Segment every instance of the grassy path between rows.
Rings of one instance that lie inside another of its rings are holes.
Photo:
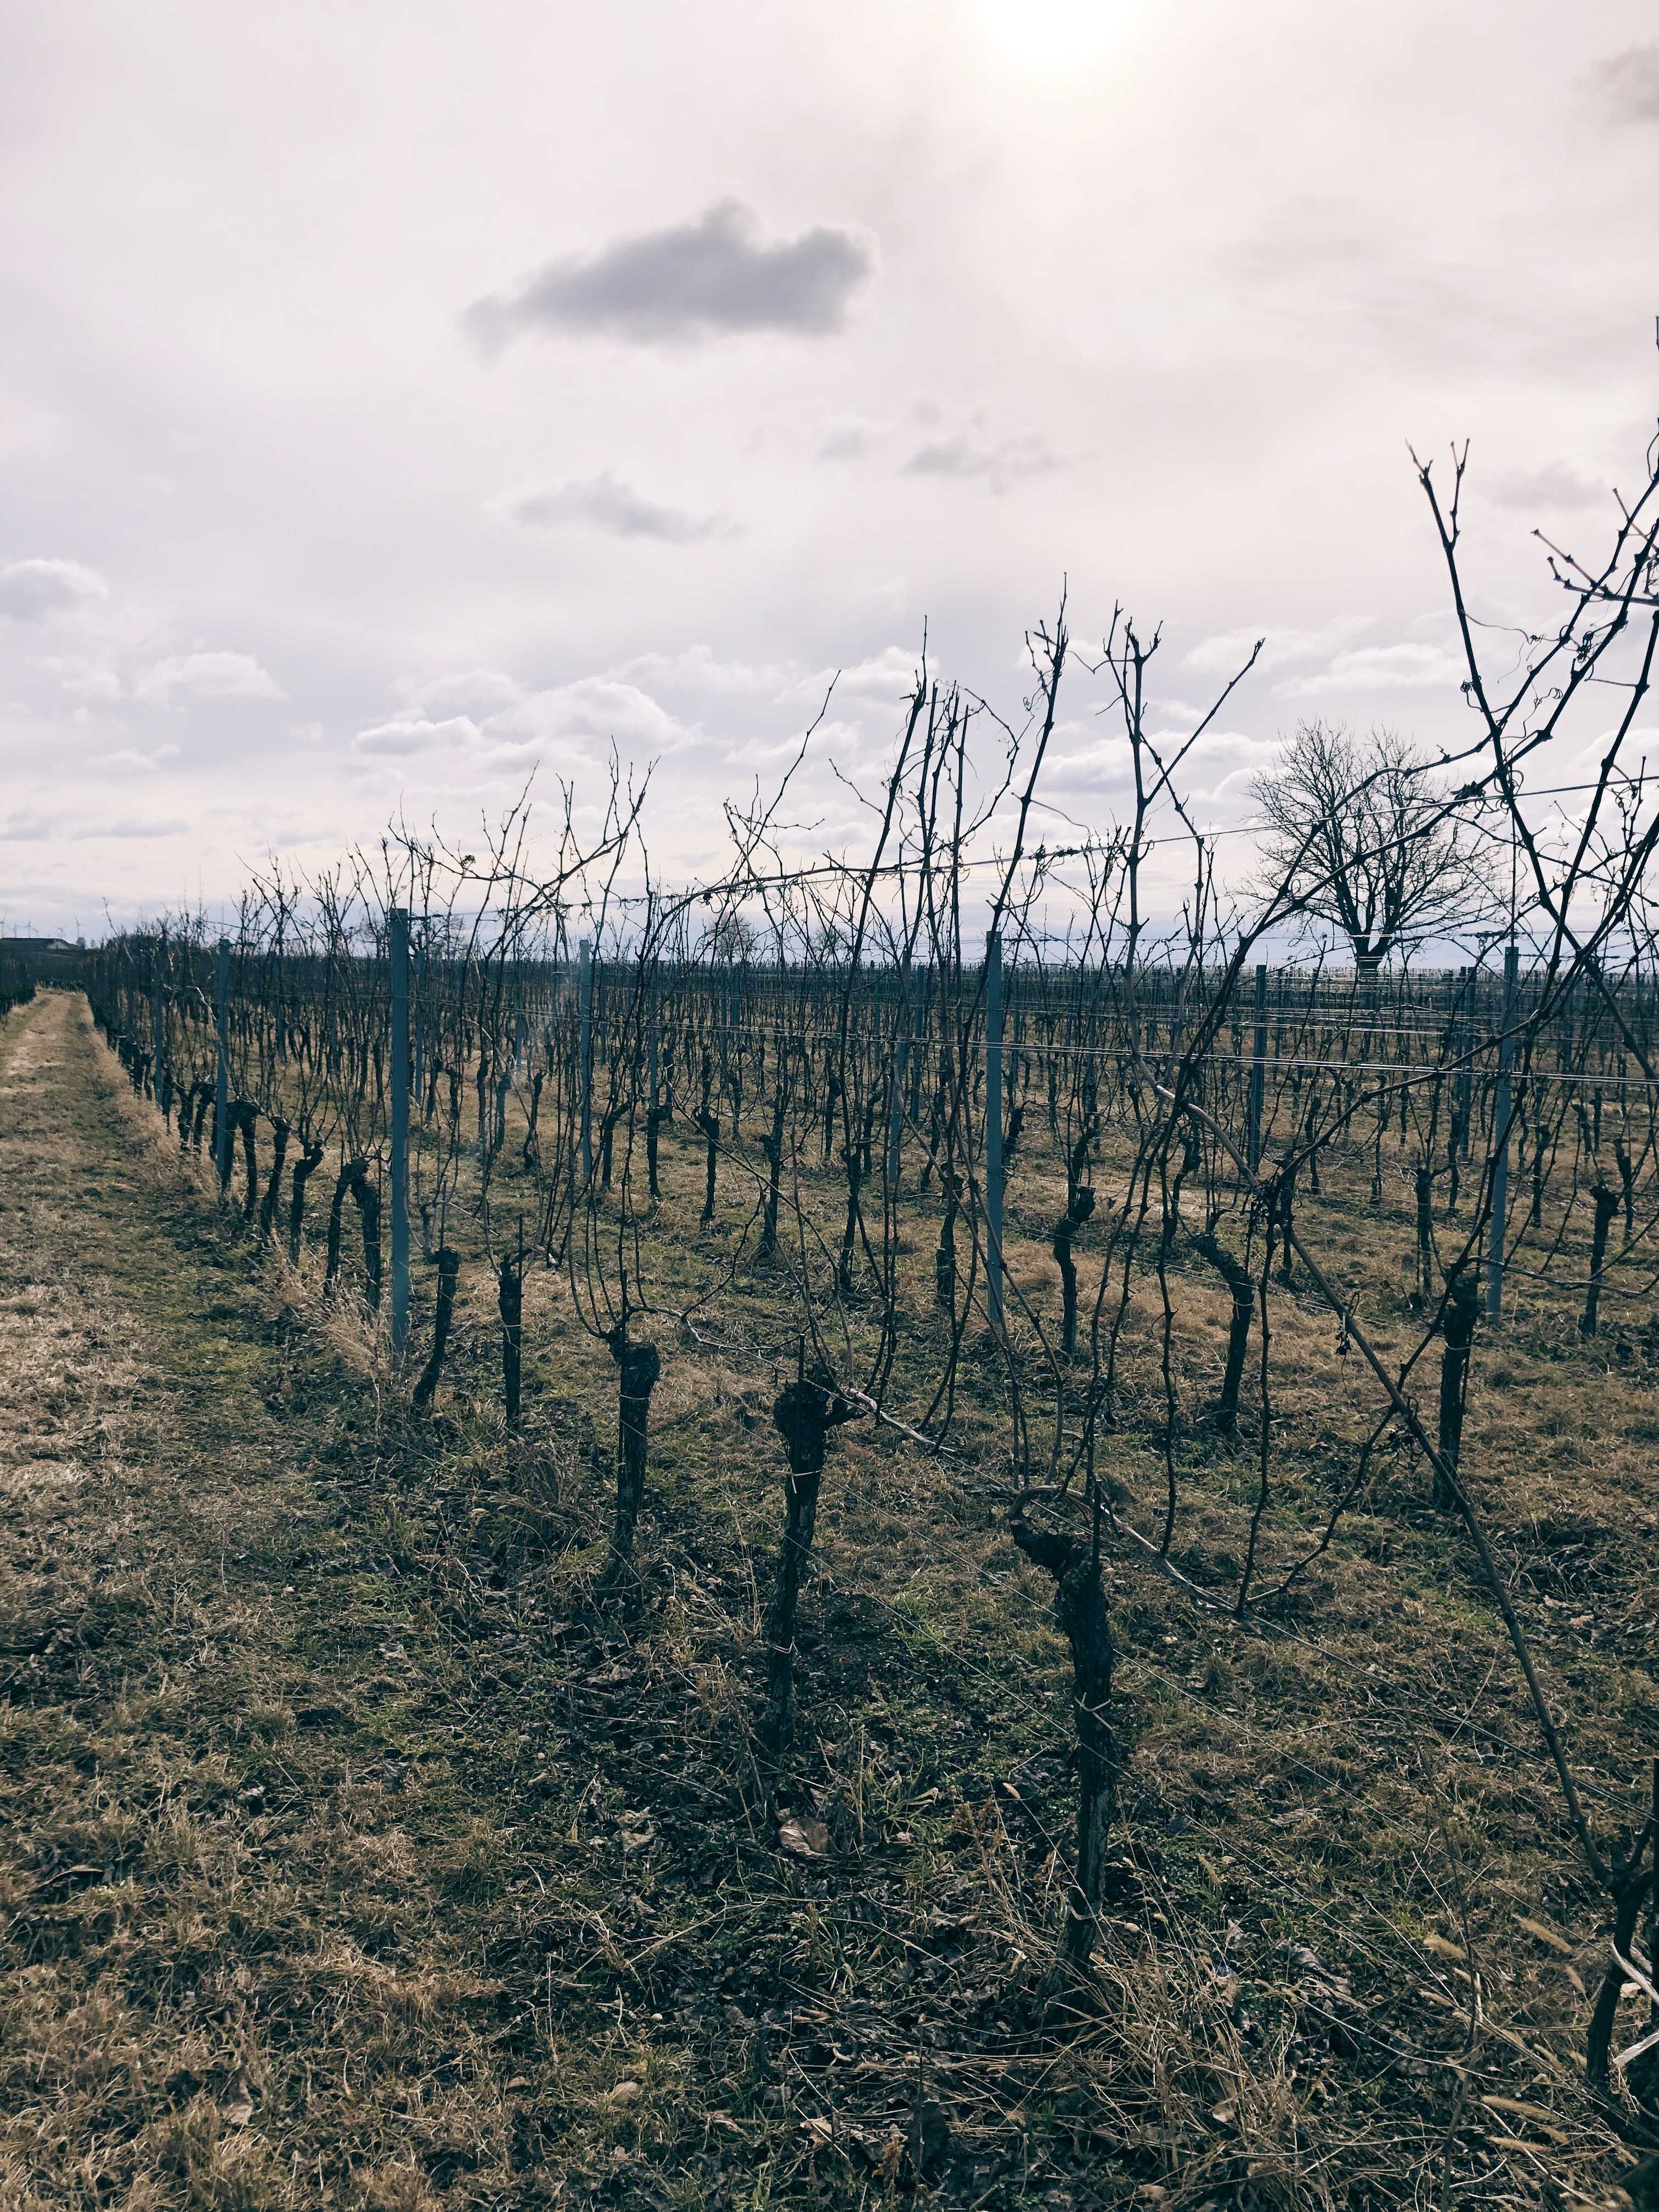
[[[459,2172],[514,2172],[507,2082],[521,2071],[513,2008],[479,1961],[476,1919],[444,1891],[468,1884],[468,1849],[492,1811],[482,1779],[404,1753],[411,1629],[375,1620],[385,1594],[355,1591],[316,1479],[325,1422],[304,1417],[287,1329],[196,1194],[152,1141],[76,1002],[54,994],[18,1015],[0,1035],[0,1494],[6,1558],[1,1664],[7,1689],[0,1811],[10,1842],[0,1887],[7,1931],[0,2108],[0,2202],[9,2206],[256,2206],[343,2202],[417,2208]]]

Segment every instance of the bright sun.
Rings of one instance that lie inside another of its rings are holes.
[[[1062,69],[1096,58],[1114,42],[1132,14],[1133,0],[976,0],[977,11],[986,33],[1000,51],[1036,69]]]

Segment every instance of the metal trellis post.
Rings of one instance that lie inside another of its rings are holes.
[[[1255,980],[1253,1046],[1248,1097],[1247,1160],[1253,1175],[1260,1166],[1262,1146],[1262,1123],[1267,1033],[1267,964],[1257,964]]]
[[[216,1009],[217,1042],[216,1080],[216,1166],[221,1192],[228,1189],[231,1158],[229,1116],[229,1037],[230,941],[225,935],[218,940]]]
[[[585,939],[580,942],[580,1170],[584,1183],[591,1182],[592,1168],[592,941]]]
[[[425,1093],[425,1032],[423,1014],[425,1000],[424,988],[427,957],[424,923],[422,934],[414,951],[413,980],[412,1060],[412,1091],[417,1103],[423,1101]]]
[[[1002,966],[1000,942],[994,932],[987,938],[985,984],[986,1055],[986,1201],[988,1242],[988,1311],[992,1328],[1000,1329],[1004,1315],[1003,1251],[1004,1182],[1002,1115]]]
[[[393,907],[388,914],[391,1021],[390,1115],[391,1181],[391,1338],[393,1354],[401,1354],[407,1341],[410,1285],[409,1222],[410,986],[410,925],[407,909]]]
[[[165,1120],[168,1115],[170,1102],[170,1091],[166,1066],[163,969],[166,945],[165,932],[159,933],[153,957],[152,991],[152,1096]]]
[[[1491,1215],[1486,1271],[1486,1316],[1492,1324],[1501,1320],[1509,1157],[1509,1125],[1511,1111],[1511,1073],[1514,1060],[1514,1029],[1518,969],[1518,950],[1513,944],[1505,951],[1502,1026],[1492,1127],[1495,1149],[1492,1166]]]
[[[895,1041],[887,1152],[887,1182],[890,1194],[896,1195],[899,1188],[903,1111],[903,1086],[909,1050],[909,1038],[902,1034]]]
[[[1473,1077],[1471,1066],[1465,1064],[1455,1079],[1455,1092],[1459,1156],[1466,1162],[1470,1157],[1471,1129],[1473,1109]],[[1473,972],[1466,967],[1459,970],[1459,1011],[1455,1025],[1456,1048],[1460,1054],[1467,1053],[1473,1038],[1474,1025],[1467,1008]]]

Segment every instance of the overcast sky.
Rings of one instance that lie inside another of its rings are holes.
[[[1097,637],[1117,600],[1165,628],[1160,715],[1188,727],[1243,640],[1267,635],[1264,662],[1192,762],[1195,811],[1217,823],[1245,817],[1249,780],[1304,714],[1384,720],[1437,745],[1464,735],[1443,574],[1406,451],[1473,438],[1470,561],[1491,611],[1540,605],[1532,526],[1599,544],[1611,484],[1633,483],[1659,398],[1659,45],[1650,0],[1331,7],[1311,0],[898,0],[571,8],[539,0],[381,0],[226,9],[219,0],[5,1],[0,102],[0,929],[82,927],[229,895],[270,849],[313,868],[402,810],[466,833],[537,771],[599,798],[607,744],[659,768],[656,857],[691,870],[717,853],[720,802],[787,754],[838,667],[827,748],[842,768],[875,769],[927,627],[931,660],[1018,715],[1023,634],[1068,586],[1073,631]],[[1122,763],[1079,672],[1060,735],[1050,795],[1073,817],[1102,826],[1121,799]],[[849,833],[850,804],[822,771],[806,792],[826,845]]]

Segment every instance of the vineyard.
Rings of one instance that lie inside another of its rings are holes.
[[[1659,633],[1649,500],[1498,699],[1467,629],[1480,743],[1450,783],[1386,757],[1240,901],[1188,818],[1145,700],[1155,647],[1120,623],[1092,668],[1120,721],[1134,801],[1121,829],[1042,839],[1041,773],[1076,658],[1061,619],[1035,635],[1029,719],[1012,731],[923,670],[907,706],[862,855],[801,860],[781,831],[783,796],[730,810],[730,865],[684,887],[653,867],[645,794],[618,775],[599,811],[564,803],[556,866],[532,861],[527,803],[471,853],[399,828],[319,878],[256,873],[232,929],[164,915],[42,974],[0,969],[12,1112],[48,1029],[108,1106],[168,1223],[260,1304],[260,1401],[311,1473],[276,1579],[356,1684],[351,1729],[375,1735],[384,1832],[445,1873],[432,1926],[465,1931],[472,1978],[371,2039],[357,2116],[313,2094],[306,2035],[351,2069],[350,2002],[301,2034],[293,1958],[257,1936],[191,1970],[243,2055],[173,2096],[212,2112],[142,2198],[136,2118],[110,2122],[109,2183],[53,2194],[10,2136],[21,2203],[869,2203],[901,2191],[959,2206],[1533,2204],[1655,2203],[1659,1784],[1652,1453],[1659,1361],[1659,973],[1645,889],[1655,826],[1641,771],[1621,767]],[[251,1862],[283,1836],[283,1791],[314,1792],[301,1716],[345,1705],[264,1693],[264,1735],[233,1733],[231,1812]],[[1600,769],[1545,830],[1519,768],[1594,708]],[[1342,951],[1266,952],[1367,871],[1400,908],[1422,854],[1419,929],[1336,902]],[[361,1974],[418,1975],[425,1938],[390,1913]],[[64,1976],[84,1944],[22,1916],[16,1965]],[[1436,964],[1435,872],[1475,918],[1456,964]],[[1373,829],[1365,794],[1401,775],[1424,795]],[[1456,505],[1434,512],[1459,592]],[[1154,863],[1171,846],[1188,874],[1172,902]]]

